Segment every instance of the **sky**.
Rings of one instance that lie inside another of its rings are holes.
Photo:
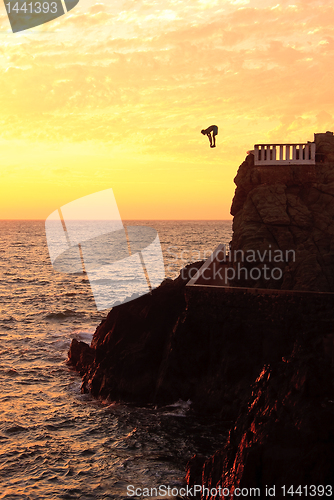
[[[212,0],[125,0],[101,2],[80,0],[79,4],[67,14],[39,27],[13,34],[3,4],[0,13],[0,219],[45,219],[57,208],[80,197],[112,187],[122,219],[231,219],[230,208],[235,188],[233,180],[239,166],[256,143],[308,142],[315,133],[334,129],[334,6],[330,1]],[[218,125],[217,148],[210,148],[208,140],[199,131],[213,124]]]

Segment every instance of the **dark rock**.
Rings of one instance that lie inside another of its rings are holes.
[[[237,186],[230,213],[234,216],[231,249],[233,267],[237,270],[238,263],[249,271],[255,267],[262,269],[265,264],[270,269],[279,268],[274,276],[267,280],[263,273],[258,280],[250,279],[245,273],[233,280],[233,286],[244,286],[258,288],[305,290],[313,291],[334,292],[334,140],[333,133],[327,132],[323,134],[315,134],[316,152],[323,159],[314,165],[254,166],[253,155],[248,155],[240,167],[234,180]],[[263,261],[257,257],[255,261],[247,262],[243,256],[254,250],[267,253]],[[281,251],[281,261],[274,261],[274,255],[277,259]]]
[[[199,262],[187,266],[176,280],[165,280],[161,286],[150,294],[145,295],[132,301],[113,308],[103,322],[98,327],[92,339],[91,347],[84,343],[73,340],[69,351],[69,361],[80,373],[83,377],[82,389],[90,391],[94,396],[99,397],[145,403],[156,399],[157,385],[162,370],[163,362],[170,345],[170,338],[186,306],[184,294],[184,287],[193,273],[203,264]],[[178,397],[179,391],[176,386],[166,402],[174,402]]]
[[[315,134],[316,152],[316,160],[323,162],[328,161],[334,161],[334,139],[333,132],[328,131],[325,133],[321,133]]]
[[[301,485],[333,485],[334,475],[334,426],[333,341],[332,335],[327,347],[323,337],[312,330],[297,337],[291,356],[271,365],[264,366],[253,387],[253,393],[247,405],[243,408],[235,425],[231,430],[226,445],[205,462],[200,473],[197,466],[190,462],[187,467],[187,477],[189,485],[197,484],[194,479],[198,480],[199,475],[204,486],[212,488],[228,488],[231,494],[225,497],[232,500],[234,488],[258,488],[264,493],[266,485],[276,485],[276,498],[283,498],[282,485]]]
[[[82,375],[84,374],[90,365],[93,361],[94,357],[94,350],[90,347],[84,342],[73,339],[71,343],[70,349],[68,355],[68,362]]]
[[[252,153],[239,168],[235,181],[237,186],[231,210],[234,215],[232,249],[253,249],[262,252],[267,249],[296,250],[296,260],[282,263],[282,281],[267,283],[267,287],[280,289],[259,291],[265,284],[260,281],[253,284],[254,289],[205,287],[186,287],[191,269],[198,269],[202,263],[192,264],[175,280],[167,280],[152,293],[113,308],[95,332],[91,346],[72,340],[68,361],[80,372],[83,379],[82,390],[89,390],[94,396],[140,403],[170,404],[180,399],[192,401],[196,410],[220,415],[223,420],[234,420],[227,442],[210,459],[195,455],[187,465],[187,480],[189,485],[202,484],[209,488],[226,487],[232,492],[235,487],[259,487],[265,499],[264,488],[275,484],[278,490],[282,484],[306,485],[333,482],[334,466],[334,407],[333,378],[334,356],[334,293],[308,293],[334,290],[334,160],[331,156],[334,144],[331,134],[316,134],[317,154],[323,155],[315,166],[255,167]],[[282,498],[281,489],[275,497]]]
[[[187,474],[186,473],[186,478],[187,484],[192,485],[198,485],[202,483],[202,475],[203,467],[206,461],[206,457],[196,454],[188,461],[188,462],[186,466]]]
[[[186,280],[181,277],[176,280],[166,282],[152,293],[113,309],[95,332],[91,346],[73,341],[70,352],[70,359],[83,376],[83,390],[90,390],[93,396],[135,402],[142,404],[151,403],[165,405],[181,399],[186,400],[190,399],[197,410],[208,413],[219,412],[225,420],[234,420],[237,416],[241,405],[251,394],[251,386],[263,364],[270,364],[290,355],[296,336],[310,328],[322,335],[329,334],[334,327],[334,295],[272,293],[268,294],[253,294],[236,289],[221,289],[202,287],[185,287]],[[78,345],[90,355],[89,363],[82,362]]]

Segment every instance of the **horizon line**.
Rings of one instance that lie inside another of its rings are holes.
[[[122,222],[127,221],[232,221],[233,219],[234,218],[228,219],[142,219],[136,219],[131,218],[127,219],[122,219]],[[0,219],[0,222],[5,221],[41,221],[45,223],[46,219],[23,219],[19,218],[17,219]],[[109,221],[114,219],[70,219],[73,220],[83,220],[87,221],[91,220],[98,221]]]

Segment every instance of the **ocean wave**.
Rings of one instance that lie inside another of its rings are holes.
[[[91,395],[80,393],[81,377],[66,365],[67,352],[71,337],[89,343],[96,328],[107,313],[97,311],[87,277],[54,273],[46,250],[44,221],[0,222],[2,233],[0,248],[2,260],[0,264],[0,304],[1,350],[3,389],[0,394],[2,421],[0,428],[3,462],[0,498],[11,500],[60,500],[66,498],[77,498],[97,500],[108,497],[118,500],[125,498],[126,485],[130,480],[137,485],[171,484],[183,474],[185,461],[197,451],[198,428],[193,421],[186,402],[179,402],[164,408],[144,408],[107,401],[94,400]],[[211,248],[222,241],[224,223],[208,223],[164,221],[155,224],[164,246],[165,257],[169,257],[172,272],[183,265],[182,256],[192,248],[196,252],[206,250],[205,242],[209,240]],[[199,242],[198,234],[208,235]],[[217,437],[213,432],[210,443]]]
[[[56,312],[51,312],[45,315],[43,319],[49,319],[60,320],[71,317],[76,317],[80,316],[84,317],[85,313],[80,312],[68,309],[65,309],[67,310]]]
[[[188,401],[179,400],[176,403],[163,407],[160,408],[159,411],[162,415],[167,416],[181,417],[185,417],[192,403],[189,399]]]
[[[14,377],[19,376],[19,373],[14,369],[9,369],[5,371],[5,374],[9,376]]]
[[[0,322],[7,323],[15,322],[17,321],[13,316],[1,317],[0,315]]]
[[[4,432],[8,434],[12,434],[22,432],[26,432],[28,429],[25,427],[18,425],[13,425],[15,426],[11,426],[4,429]]]
[[[75,337],[79,340],[88,343],[90,343],[92,339],[94,332],[82,331],[80,331],[75,333]]]

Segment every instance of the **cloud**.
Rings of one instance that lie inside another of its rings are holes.
[[[78,6],[69,14],[35,29],[13,35],[3,9],[0,13],[1,36],[0,83],[0,138],[2,146],[1,208],[6,203],[18,206],[17,197],[25,201],[31,191],[31,204],[36,210],[11,213],[19,217],[39,214],[43,203],[46,215],[59,206],[74,198],[105,187],[106,181],[119,190],[121,205],[135,207],[138,185],[145,186],[148,207],[144,217],[151,217],[150,203],[154,203],[154,216],[182,218],[197,210],[191,217],[217,217],[223,198],[227,212],[221,215],[227,218],[229,201],[233,195],[233,179],[237,166],[256,142],[302,142],[313,139],[313,133],[333,129],[332,85],[334,73],[333,51],[334,43],[334,7],[328,2],[303,0],[291,5],[291,1],[251,0],[246,4],[219,0],[128,0],[104,3],[81,0]],[[219,125],[218,147],[213,151],[199,130],[213,124]],[[138,217],[137,211],[127,216]]]
[[[49,141],[75,141],[94,140],[104,142],[121,141],[124,136],[150,150],[162,150],[153,137],[159,136],[164,145],[182,152],[182,129],[189,134],[208,116],[216,117],[228,126],[237,115],[240,120],[259,119],[279,120],[283,126],[275,129],[282,135],[299,116],[315,116],[331,107],[332,82],[334,66],[332,55],[334,44],[334,9],[331,5],[309,3],[306,9],[301,1],[293,8],[286,3],[261,7],[252,1],[242,9],[239,4],[207,2],[132,2],[128,0],[117,9],[97,2],[86,12],[78,11],[56,22],[65,32],[43,39],[25,36],[20,43],[6,46],[7,63],[0,68],[1,133],[5,138],[20,137]],[[304,120],[298,122],[302,132],[312,124]]]

